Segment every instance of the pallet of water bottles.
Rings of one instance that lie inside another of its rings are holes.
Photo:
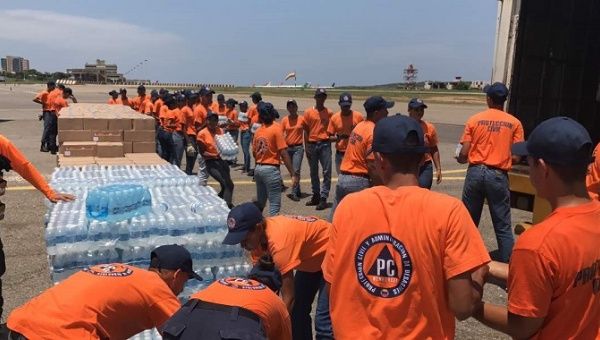
[[[181,244],[189,250],[194,262],[194,269],[206,279],[202,284],[206,285],[217,278],[248,273],[250,268],[243,251],[238,247],[222,245],[221,241],[227,232],[226,220],[229,209],[223,200],[217,196],[213,188],[199,185],[198,176],[188,176],[175,166],[167,164],[142,166],[103,166],[93,165],[57,168],[53,173],[51,184],[56,191],[73,193],[77,198],[74,202],[49,204],[46,216],[46,238],[52,281],[57,284],[73,273],[89,265],[115,262],[132,264],[144,268],[148,267],[150,253],[155,247],[166,244]],[[182,294],[182,299],[205,286],[190,281],[194,286],[187,287]]]

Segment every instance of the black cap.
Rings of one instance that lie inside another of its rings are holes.
[[[286,104],[286,106],[292,105],[292,104],[296,106],[297,106],[297,102],[293,99],[289,99]]]
[[[185,95],[181,94],[179,94],[175,96],[176,101],[180,102],[184,102],[186,99]]]
[[[500,82],[497,82],[490,85],[486,85],[483,90],[484,93],[489,97],[503,101],[505,101],[508,95],[509,90],[508,89],[504,84]]]
[[[259,113],[259,118],[262,120],[267,121],[274,120],[274,119],[279,117],[279,113],[278,112],[271,103],[267,102],[260,102],[257,107],[257,109]]]
[[[248,105],[247,101],[244,100],[244,101],[239,102],[239,104],[240,106],[245,105],[247,106]]]
[[[338,102],[340,106],[351,106],[352,104],[352,97],[350,93],[349,92],[345,92],[340,95],[339,102]]]
[[[152,96],[150,97],[158,97],[159,95],[158,91],[156,90],[152,90],[150,95]]]
[[[217,97],[217,101],[225,101],[225,96],[223,94],[219,94]]]
[[[250,95],[250,98],[260,101],[262,101],[262,94],[261,96],[260,92],[255,92]]]
[[[234,106],[232,105],[237,105],[238,103],[235,99],[231,98],[229,98],[228,100],[227,98],[226,104],[230,105]]]
[[[233,245],[240,244],[250,230],[259,223],[263,221],[264,219],[260,210],[254,203],[248,202],[234,207],[229,213],[227,221],[228,229],[228,233],[225,237],[222,243],[228,245]]]
[[[421,98],[413,98],[409,101],[408,106],[411,109],[426,108],[428,107]]]
[[[212,88],[206,86],[202,86],[199,92],[199,95],[202,96],[211,94],[215,94],[215,91],[211,89]]]
[[[121,88],[119,91],[120,94],[125,94],[127,93],[127,89],[125,88]]]
[[[423,131],[419,123],[414,119],[406,116],[394,115],[380,120],[375,126],[373,138],[372,150],[383,154],[412,153],[424,153],[429,152],[429,148],[425,147]],[[409,137],[414,134],[417,138],[416,144],[412,145],[407,143]]]
[[[174,270],[180,270],[189,274],[190,278],[194,278],[198,280],[203,281],[202,277],[197,274],[193,271],[193,265],[190,253],[182,246],[175,244],[165,245],[158,247],[151,252],[151,268]]]
[[[327,94],[326,89],[322,88],[317,88],[314,95],[315,98],[319,96],[327,96]]]
[[[542,159],[549,164],[561,165],[580,164],[587,164],[591,162],[592,141],[588,132],[583,125],[570,118],[561,116],[548,119],[539,124],[531,133],[526,142],[515,143],[512,147],[513,154],[520,156],[531,156],[538,159]],[[582,158],[582,152],[587,152],[589,149],[589,154]]]
[[[374,96],[370,97],[365,101],[363,105],[367,113],[372,112],[386,108],[388,109],[393,107],[395,103],[392,101],[386,101],[383,97],[379,96]]]
[[[108,94],[112,96],[113,95],[118,94],[115,90],[111,90]]]
[[[212,119],[216,117],[218,120],[218,113],[217,113],[213,111],[209,111],[207,114],[207,120],[208,120]]]
[[[146,89],[144,85],[139,85],[137,89],[139,91],[146,91]]]
[[[47,86],[52,86],[52,87],[56,86],[56,82],[52,80],[51,80],[47,82]]]
[[[168,90],[164,88],[160,88],[158,92],[160,93],[158,94],[162,94],[161,95],[169,92]]]

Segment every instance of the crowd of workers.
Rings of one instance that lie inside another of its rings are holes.
[[[144,109],[143,92],[129,102],[139,111],[155,115],[158,122],[157,135],[163,157],[183,157],[183,149],[193,162],[201,158],[211,174],[229,171],[229,164],[219,160],[213,135],[238,129],[242,131],[242,145],[252,145],[257,201],[233,206],[227,219],[228,232],[222,243],[244,247],[256,264],[249,276],[218,280],[180,306],[176,298],[187,279],[202,279],[192,271],[192,260],[186,250],[173,244],[153,250],[149,271],[121,264],[108,264],[84,269],[12,312],[7,321],[11,339],[36,339],[125,338],[154,326],[168,339],[312,339],[311,310],[316,299],[314,327],[317,339],[453,339],[456,321],[473,317],[488,326],[517,338],[600,338],[600,201],[600,159],[584,126],[567,117],[550,118],[537,126],[525,141],[521,123],[503,109],[509,90],[499,82],[485,88],[488,109],[471,117],[466,124],[455,159],[468,165],[462,200],[430,190],[435,165],[437,183],[442,180],[435,127],[421,119],[426,106],[420,98],[409,101],[409,116],[387,114],[394,103],[377,96],[365,100],[365,121],[350,109],[351,94],[341,94],[339,118],[324,106],[327,94],[322,88],[315,92],[315,106],[299,117],[296,101],[287,101],[288,116],[278,123],[278,112],[257,93],[252,95],[253,105],[236,115],[219,114],[211,99],[213,91],[202,87],[197,98],[192,94],[151,94],[152,110]],[[311,166],[312,196],[307,205],[324,206],[331,186],[332,141],[335,145],[339,174],[331,222],[314,217],[278,215],[282,179],[279,167],[283,161],[292,179],[292,198],[300,198],[298,174],[304,147]],[[510,198],[507,173],[514,163],[527,160],[529,176],[538,196],[549,201],[553,212],[514,241],[510,227]],[[499,248],[498,261],[492,261],[477,228],[485,199],[488,203]],[[484,301],[484,285],[490,280],[507,288],[508,303],[501,306]],[[221,194],[232,205],[228,182],[223,178]],[[0,152],[10,166],[12,157],[1,144]],[[250,160],[245,158],[243,170],[250,171]],[[270,217],[262,216],[268,200]],[[249,129],[250,138],[244,142],[243,134]],[[324,182],[320,184],[319,164]]]

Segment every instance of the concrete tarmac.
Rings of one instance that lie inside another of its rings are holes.
[[[8,180],[9,190],[1,199],[7,206],[6,219],[0,223],[0,233],[6,254],[7,270],[2,279],[5,302],[3,320],[14,309],[51,285],[49,276],[44,237],[43,216],[47,208],[44,204],[43,196],[12,171],[4,176]],[[48,179],[56,166],[56,156],[39,152],[42,124],[36,117],[41,108],[31,101],[36,93],[44,89],[42,85],[0,85],[0,133],[13,141]],[[481,105],[430,103],[424,118],[436,125],[440,140],[440,149],[444,179],[440,185],[434,184],[432,189],[460,198],[466,167],[457,163],[453,158],[456,145],[461,135],[464,123],[468,117],[485,108]],[[480,324],[472,318],[464,322],[457,322],[456,337],[460,339],[500,339],[509,338]],[[232,177],[235,183],[234,204],[245,202],[255,197],[256,191],[251,178],[232,168]],[[111,86],[73,86],[74,93],[80,102],[106,103]],[[320,211],[304,206],[309,197],[294,203],[284,195],[282,199],[282,213],[309,215],[327,218],[331,209]],[[479,229],[490,252],[498,248],[487,207],[485,207]],[[505,304],[506,294],[504,290],[493,285],[485,285],[485,300]],[[310,193],[308,166],[305,158],[302,170],[302,192]],[[281,114],[285,114],[285,103],[288,98],[278,97],[265,97],[265,101],[272,101]],[[531,220],[531,213],[513,210],[513,223]],[[405,113],[407,103],[397,103],[390,113]],[[300,110],[314,105],[312,99],[298,99]],[[337,98],[330,98],[325,105],[337,112]],[[226,95],[241,100],[248,100],[249,93]],[[333,201],[335,180],[332,184],[329,202]],[[362,101],[354,104],[355,109],[362,111]],[[131,89],[130,97],[135,97],[135,90]],[[431,206],[431,213],[435,213],[435,207]],[[289,186],[289,179],[286,175],[285,181]],[[338,177],[333,169],[334,180]],[[218,189],[216,183],[209,182]]]

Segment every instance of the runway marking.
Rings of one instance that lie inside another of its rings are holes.
[[[34,186],[8,186],[5,191],[26,191],[37,190]],[[253,185],[256,183],[251,180],[241,180],[237,181],[233,181],[234,185]],[[443,181],[463,181],[466,177],[443,177]],[[220,183],[213,181],[208,181],[208,185],[218,186]],[[302,179],[299,183],[310,183],[310,179]],[[331,182],[337,182],[337,178],[332,178]],[[284,179],[284,183],[290,179]],[[449,173],[448,171],[444,173]],[[459,172],[461,171],[456,171]]]

